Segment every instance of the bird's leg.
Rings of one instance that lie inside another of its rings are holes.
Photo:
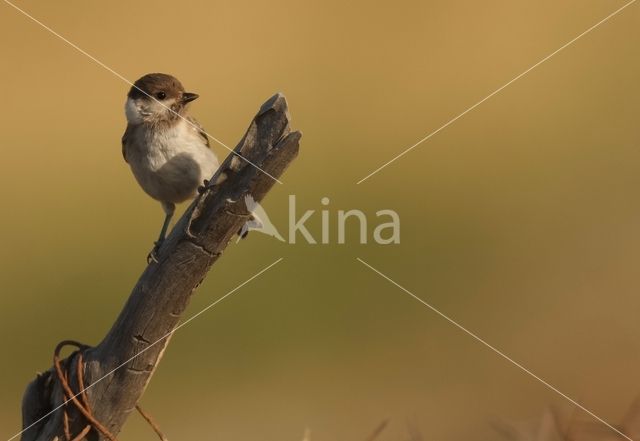
[[[165,217],[160,233],[158,240],[154,243],[154,247],[149,254],[147,258],[148,263],[152,262],[157,262],[157,253],[162,245],[166,237],[167,230],[175,210],[175,204],[168,202],[162,202],[162,206],[165,212]]]
[[[166,237],[166,233],[169,225],[172,218],[173,214],[166,214],[160,234],[156,243],[159,247],[162,244]]]

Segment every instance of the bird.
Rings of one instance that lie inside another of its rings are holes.
[[[140,187],[152,198],[160,202],[165,216],[158,239],[148,257],[148,261],[157,261],[156,256],[166,237],[168,227],[177,204],[196,197],[200,186],[213,176],[220,164],[217,157],[210,147],[208,136],[200,124],[188,114],[189,104],[199,97],[197,93],[186,92],[181,82],[172,75],[161,73],[149,73],[135,81],[128,92],[125,107],[127,125],[122,140],[122,153]]]

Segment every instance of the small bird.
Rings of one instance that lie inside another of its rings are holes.
[[[156,254],[165,239],[168,227],[175,210],[176,204],[193,198],[198,194],[198,189],[206,180],[211,178],[220,165],[218,159],[210,147],[208,137],[197,121],[187,114],[188,105],[199,96],[194,93],[186,92],[180,81],[171,75],[160,73],[150,73],[137,80],[128,92],[125,108],[127,126],[122,139],[122,153],[125,160],[129,165],[138,183],[147,194],[160,202],[165,213],[165,217],[159,236],[149,256],[149,260],[156,260]]]

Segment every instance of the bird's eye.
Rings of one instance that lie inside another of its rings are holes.
[[[164,92],[158,92],[156,95],[157,98],[161,100],[164,100],[166,97],[166,93]]]

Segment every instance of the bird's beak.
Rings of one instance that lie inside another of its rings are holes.
[[[185,104],[190,102],[193,101],[199,97],[199,95],[194,93],[184,92],[182,96],[182,102],[185,103]]]

